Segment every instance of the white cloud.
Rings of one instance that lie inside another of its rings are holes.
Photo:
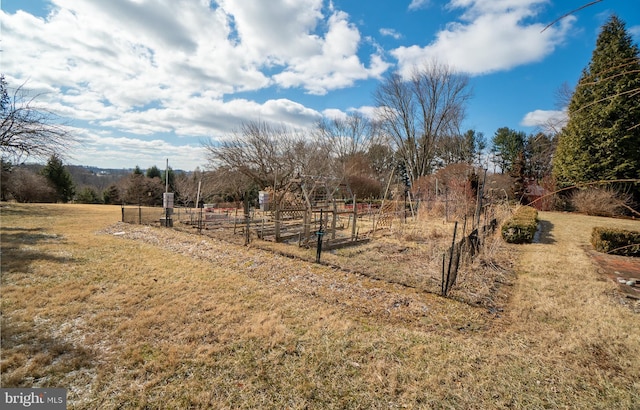
[[[400,47],[390,52],[398,59],[399,71],[404,75],[408,75],[414,66],[433,59],[449,64],[460,72],[475,75],[510,69],[519,65],[540,61],[562,43],[576,17],[568,16],[556,25],[542,32],[545,25],[541,23],[531,23],[530,18],[537,16],[539,6],[547,0],[453,0],[448,4],[451,9],[464,9],[459,22],[449,23],[444,30],[438,32],[434,41],[423,47],[415,45],[407,47]]]
[[[169,165],[174,169],[192,170],[197,166],[204,166],[207,162],[205,153],[201,146],[192,144],[182,145],[173,144],[162,139],[144,140],[136,138],[120,136],[103,135],[81,128],[69,130],[79,137],[80,141],[77,148],[67,159],[70,163],[81,165],[90,165],[105,168],[131,168],[138,164],[143,170],[154,165],[164,165],[167,158],[169,159]]]
[[[541,110],[540,109],[527,113],[523,118],[520,125],[530,127],[535,127],[540,128],[546,131],[557,132],[566,125],[568,118],[566,110]]]
[[[427,8],[430,4],[430,0],[412,0],[409,6],[408,7],[409,10],[414,10]]]
[[[348,117],[347,113],[341,110],[337,109],[327,109],[322,111],[322,113],[325,118],[334,119],[339,119],[343,120],[347,118]]]
[[[399,39],[402,38],[402,35],[393,29],[389,28],[381,28],[379,31],[382,36],[386,36],[391,37],[395,39]]]
[[[379,77],[389,66],[378,53],[370,56],[371,64],[369,68],[365,67],[356,54],[360,40],[360,34],[355,26],[349,23],[347,14],[342,12],[335,12],[329,19],[328,24],[329,28],[322,43],[321,52],[309,57],[303,56],[292,59],[288,68],[283,72],[274,76],[274,80],[283,87],[304,87],[312,94],[323,95],[329,90],[351,86],[357,80],[361,80],[373,77]]]
[[[0,21],[3,31],[3,71],[12,74],[6,78],[19,83],[29,79],[28,87],[48,87],[44,101],[52,111],[78,121],[86,121],[113,131],[146,135],[157,133],[197,137],[224,133],[238,126],[240,121],[257,118],[299,126],[313,123],[321,114],[285,98],[267,100],[260,103],[235,96],[239,92],[257,92],[270,87],[299,88],[309,93],[322,95],[331,90],[352,86],[356,81],[379,77],[390,65],[383,60],[381,51],[375,51],[365,62],[358,56],[362,41],[357,27],[349,21],[349,15],[332,7],[323,10],[323,0],[218,0],[214,1],[160,0],[86,0],[50,0],[52,4],[50,14],[42,19],[21,11],[11,15],[0,10]]]

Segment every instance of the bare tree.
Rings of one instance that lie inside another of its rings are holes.
[[[13,169],[11,177],[7,182],[6,187],[9,195],[19,202],[55,202],[56,198],[56,192],[44,176],[25,167],[20,166]]]
[[[331,119],[324,118],[317,123],[316,134],[321,141],[330,146],[331,154],[337,158],[345,158],[360,153],[365,152],[374,144],[379,142],[380,136],[375,123],[360,113],[356,112],[348,114],[344,119],[339,117]]]
[[[257,187],[252,179],[235,168],[230,168],[225,166],[221,166],[210,172],[206,173],[203,179],[203,198],[218,198],[219,201],[228,202],[234,202],[236,207],[240,207],[247,194],[250,199],[257,194]]]
[[[38,95],[30,98],[23,85],[19,86],[10,96],[7,85],[3,74],[0,78],[1,119],[0,130],[0,147],[3,157],[19,162],[27,157],[48,158],[54,155],[62,156],[74,141],[65,126],[56,122],[57,118],[53,113],[38,107],[35,102]]]
[[[378,109],[378,116],[383,130],[391,138],[399,156],[405,165],[411,181],[432,172],[435,164],[438,140],[448,135],[459,135],[461,123],[465,116],[466,103],[471,96],[468,86],[468,78],[457,73],[449,66],[433,61],[415,69],[409,79],[404,79],[398,74],[391,74],[376,91],[374,96]]]
[[[325,154],[324,160],[330,162],[335,177],[342,180],[350,176],[362,174],[362,161],[370,149],[383,141],[378,124],[358,112],[350,114],[343,118],[323,119],[318,122],[314,132],[315,140],[320,145],[319,149]]]
[[[277,190],[286,185],[291,178],[304,173],[313,165],[321,166],[321,158],[316,154],[317,146],[310,144],[301,132],[289,129],[283,126],[276,126],[263,122],[253,121],[242,124],[239,132],[234,133],[230,139],[218,143],[211,141],[205,143],[210,165],[212,169],[222,168],[232,171],[237,171],[248,177],[258,188],[273,187]]]
[[[197,207],[196,201],[198,196],[198,184],[202,185],[201,182],[203,178],[203,174],[197,167],[194,172],[190,174],[183,172],[177,174],[174,182],[178,201],[184,205],[182,206]]]

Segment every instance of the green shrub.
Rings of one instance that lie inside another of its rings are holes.
[[[595,249],[600,252],[618,255],[640,257],[640,232],[627,230],[601,227],[594,227],[592,233],[591,242]]]
[[[536,208],[525,206],[517,209],[513,216],[502,225],[501,232],[504,240],[509,243],[531,243],[537,230],[538,220],[538,214]]]

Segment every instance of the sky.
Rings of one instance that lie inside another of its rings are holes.
[[[574,87],[591,57],[601,25],[614,13],[622,19],[637,45],[640,41],[640,2],[636,0],[605,0],[564,17],[550,27],[546,26],[589,0],[364,0],[2,0],[0,13],[1,35],[0,69],[12,89],[20,85],[34,95],[39,106],[57,115],[79,142],[65,154],[65,163],[105,168],[164,167],[167,160],[173,169],[191,170],[208,166],[203,141],[218,141],[227,137],[247,121],[262,121],[298,128],[311,128],[319,120],[359,112],[369,116],[374,110],[373,93],[390,73],[408,74],[415,67],[436,60],[467,76],[473,97],[468,104],[463,128],[483,133],[489,141],[500,126],[530,133],[537,132],[551,118],[563,118],[563,107],[557,91],[565,84]]]

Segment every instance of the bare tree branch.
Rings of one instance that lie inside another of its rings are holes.
[[[447,65],[432,61],[415,69],[410,78],[406,81],[394,73],[383,82],[374,95],[378,109],[378,118],[384,131],[390,138],[394,144],[399,156],[405,164],[411,180],[414,181],[421,176],[431,173],[435,164],[438,144],[439,140],[448,136],[460,134],[460,126],[465,115],[466,104],[471,95],[468,86],[468,78],[455,72]]]
[[[29,97],[23,83],[9,96],[6,82],[3,75],[0,79],[1,87],[1,100],[0,147],[3,156],[10,158],[18,162],[28,157],[47,158],[53,155],[63,156],[75,141],[64,124],[58,123],[56,115],[44,109],[37,107],[35,101],[40,95]]]
[[[545,31],[549,28],[554,25],[559,21],[585,8],[586,8],[603,1],[604,0],[595,0],[581,6],[575,9],[570,11],[559,17],[550,23],[541,30],[541,33]]]
[[[316,156],[317,147],[309,143],[301,132],[289,129],[283,126],[275,126],[261,121],[253,121],[242,124],[240,131],[233,134],[231,139],[216,143],[210,141],[204,144],[208,153],[209,161],[213,168],[223,167],[240,172],[248,177],[261,189],[268,186],[278,189],[287,184],[289,179],[296,175],[308,173],[309,168],[314,165],[319,166],[327,162],[327,157]]]

